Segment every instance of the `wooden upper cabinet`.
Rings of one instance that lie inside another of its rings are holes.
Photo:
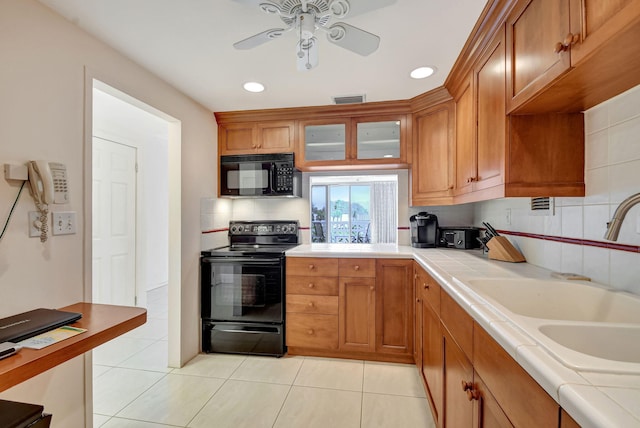
[[[295,121],[275,121],[273,122],[254,122],[222,124],[218,126],[218,142],[220,155],[242,154],[265,153],[281,153],[294,151],[295,135]]]
[[[457,100],[456,109],[456,183],[455,195],[460,195],[494,187],[504,183],[506,139],[507,135],[505,101],[505,54],[504,31],[499,31],[479,59],[472,74]]]
[[[454,167],[455,107],[453,100],[414,114],[414,137],[412,141],[413,153],[411,172],[411,206],[421,206],[437,204],[450,204],[454,186]]]
[[[298,139],[296,165],[301,169],[310,171],[336,168],[347,169],[362,169],[374,166],[378,168],[406,168],[408,163],[407,151],[409,126],[406,113],[385,115],[300,120],[298,127]]]
[[[636,0],[519,0],[507,19],[507,109],[508,113],[529,114],[560,112],[582,112],[639,84],[640,80],[639,44],[632,42],[640,38],[640,2]]]
[[[456,101],[456,178],[455,193],[456,195],[472,192],[472,183],[476,176],[476,124],[474,108],[474,96],[473,92],[472,79],[470,78]]]
[[[564,43],[567,35],[571,33],[569,0],[522,0],[516,7],[508,18],[506,24],[506,42],[509,47],[507,54],[507,62],[509,69],[507,76],[507,110],[510,112],[536,94],[569,69],[571,65],[569,52],[565,52],[557,45]]]
[[[489,45],[485,53],[481,58],[474,73],[475,79],[477,127],[476,174],[473,184],[474,191],[499,185],[504,182],[506,137],[507,133],[506,125],[505,62],[505,54],[504,31],[500,30]]]
[[[571,20],[571,34],[577,36],[575,44],[571,46],[571,65],[577,65],[585,58],[617,35],[624,28],[638,21],[640,14],[640,2],[636,0],[570,0]]]

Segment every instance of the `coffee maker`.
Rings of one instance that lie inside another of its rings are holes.
[[[410,216],[411,242],[412,247],[421,248],[427,248],[436,247],[438,242],[438,220],[436,215],[425,212],[420,212],[417,214]]]

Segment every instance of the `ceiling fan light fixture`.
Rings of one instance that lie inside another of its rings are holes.
[[[257,82],[247,82],[245,83],[244,83],[243,87],[246,91],[254,93],[259,93],[264,91],[265,89],[264,85],[261,84]]]
[[[436,67],[432,66],[422,66],[424,67],[419,67],[410,72],[410,76],[415,79],[421,79],[429,77],[435,73],[437,71]]]

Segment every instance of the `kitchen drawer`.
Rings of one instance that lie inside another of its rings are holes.
[[[309,295],[287,294],[286,299],[286,309],[287,313],[327,314],[328,315],[338,315],[338,296],[321,296]]]
[[[307,314],[287,313],[286,320],[286,340],[287,346],[295,347],[314,348],[319,348],[331,350],[338,350],[338,315]]]
[[[473,338],[474,322],[470,315],[451,297],[445,292],[441,292],[441,319],[444,326],[450,333],[452,337],[465,354],[469,360],[473,363]]]
[[[338,276],[338,259],[332,258],[317,258],[295,257],[286,257],[286,270],[287,276],[291,275],[300,276],[322,276],[327,277]]]
[[[349,258],[342,259],[339,259],[339,277],[376,277],[376,263],[375,259]]]
[[[293,294],[320,295],[331,296],[338,296],[339,289],[337,276],[333,277],[298,276],[286,276],[286,294]]]

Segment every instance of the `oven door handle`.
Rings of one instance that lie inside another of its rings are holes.
[[[210,257],[206,257],[201,260],[205,263],[216,264],[227,264],[242,263],[250,265],[280,265],[282,258],[262,258],[240,257],[224,258],[226,257],[218,258]]]

